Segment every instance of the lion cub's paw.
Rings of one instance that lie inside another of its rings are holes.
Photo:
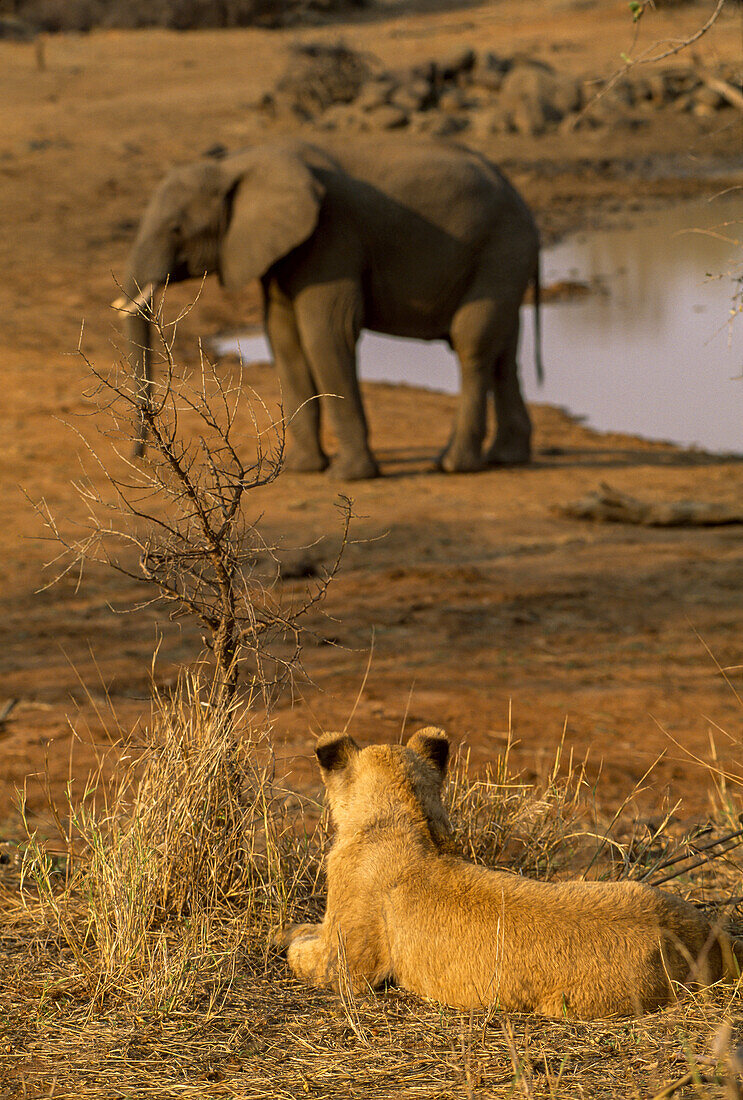
[[[278,950],[285,950],[295,941],[302,938],[316,937],[319,929],[319,925],[313,924],[289,924],[274,931],[271,936],[269,942],[271,946]]]

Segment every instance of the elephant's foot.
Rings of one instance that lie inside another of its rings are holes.
[[[436,464],[438,468],[445,472],[456,473],[475,472],[483,468],[483,461],[480,449],[473,446],[464,446],[450,445],[439,456]]]
[[[368,451],[357,455],[353,454],[349,455],[340,454],[335,457],[330,464],[328,472],[330,477],[337,480],[350,481],[372,479],[378,477],[380,472],[376,460]]]
[[[322,450],[310,451],[295,447],[291,447],[284,461],[284,468],[287,472],[300,473],[311,473],[324,471],[329,466],[329,459]]]
[[[511,466],[528,464],[532,458],[530,442],[503,444],[496,441],[486,453],[485,460],[488,466]]]

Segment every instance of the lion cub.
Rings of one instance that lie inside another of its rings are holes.
[[[320,738],[316,750],[336,832],[327,867],[328,895],[323,923],[289,926],[276,937],[276,945],[288,948],[288,963],[297,976],[314,985],[336,984],[339,966],[346,967],[355,988],[376,988],[388,980],[412,992],[464,1010],[494,1005],[506,1010],[591,1018],[652,1011],[674,999],[676,986],[738,977],[743,956],[743,940],[734,941],[714,928],[696,908],[673,895],[640,883],[573,882],[549,884],[477,866],[449,854],[451,827],[440,796],[450,747],[443,731],[431,727],[413,734],[406,747],[393,745],[359,748],[350,736],[329,733]]]

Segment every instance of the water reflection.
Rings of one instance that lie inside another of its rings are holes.
[[[527,399],[564,406],[598,429],[622,431],[717,451],[743,451],[743,315],[730,319],[734,293],[741,290],[743,269],[743,191],[707,202],[683,203],[670,210],[635,221],[632,225],[577,235],[544,252],[542,281],[580,280],[604,287],[606,292],[545,306],[543,313],[545,384],[540,390],[534,376],[532,309],[524,306],[521,351],[522,377]],[[457,363],[446,344],[401,340],[364,332],[359,349],[360,372],[363,379],[407,383],[452,393],[458,389]],[[253,336],[239,339],[243,360],[271,358],[264,338]],[[226,350],[231,343],[222,341],[219,350]]]

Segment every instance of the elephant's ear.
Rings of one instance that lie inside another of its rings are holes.
[[[315,230],[325,189],[298,156],[288,151],[273,151],[252,160],[237,182],[231,196],[231,208],[227,228],[222,240],[220,260],[220,279],[227,289],[236,290],[253,278],[261,277],[272,265],[306,240]]]

